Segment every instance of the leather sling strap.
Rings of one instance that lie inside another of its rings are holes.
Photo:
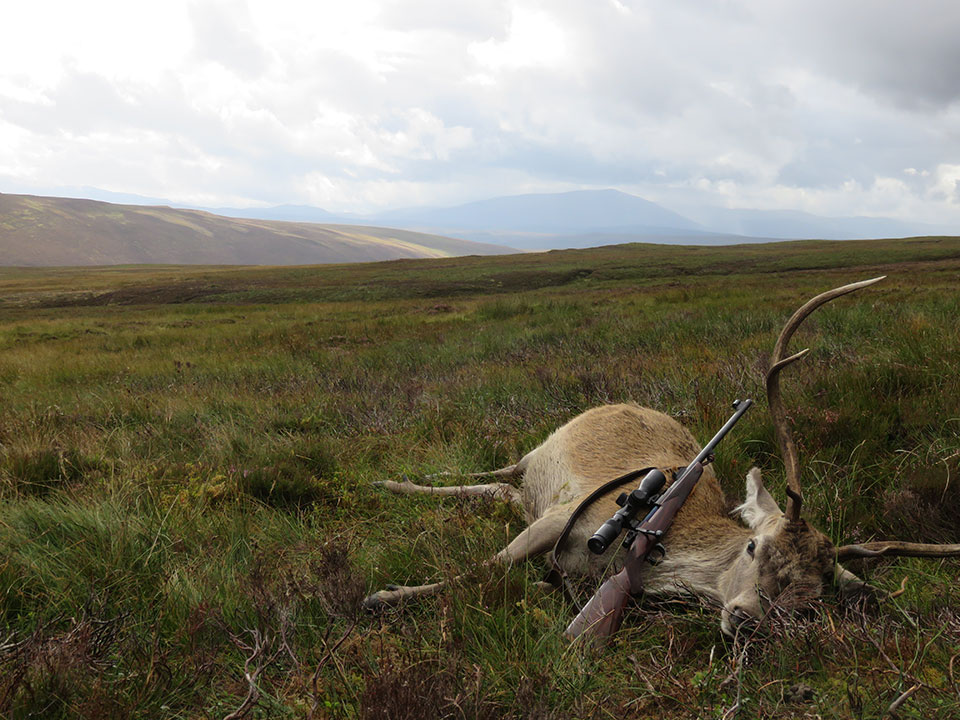
[[[544,580],[557,587],[562,587],[569,599],[578,610],[582,609],[575,596],[570,585],[567,574],[559,563],[559,555],[562,551],[573,527],[577,521],[590,505],[602,496],[614,489],[629,482],[641,477],[656,468],[651,466],[642,469],[631,471],[605,483],[590,493],[577,507],[570,516],[555,544],[552,553],[552,566]]]

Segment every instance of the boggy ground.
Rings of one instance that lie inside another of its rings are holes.
[[[907,575],[906,593],[878,610],[854,611],[830,598],[771,637],[733,646],[720,635],[717,609],[684,603],[632,608],[617,641],[603,653],[587,652],[560,639],[573,610],[562,597],[537,593],[542,564],[481,569],[475,563],[499,550],[524,524],[517,512],[491,501],[388,496],[371,483],[400,476],[487,469],[513,462],[572,416],[596,404],[631,400],[673,414],[704,442],[727,416],[732,398],[751,396],[758,404],[721,446],[716,467],[731,501],[741,495],[744,472],[756,463],[782,500],[782,469],[765,409],[761,377],[781,324],[799,303],[823,289],[887,272],[886,282],[829,305],[808,321],[793,344],[813,350],[783,381],[804,464],[807,516],[839,543],[887,536],[933,543],[960,539],[957,482],[960,447],[959,296],[960,239],[937,238],[906,241],[795,243],[722,249],[633,246],[521,256],[302,268],[146,268],[0,270],[0,717],[305,717],[878,717],[906,692],[898,717],[955,717],[960,711],[958,561],[899,559],[855,567],[883,589],[894,590]],[[474,580],[439,597],[375,616],[357,611],[359,598],[389,582],[419,583],[472,569]]]

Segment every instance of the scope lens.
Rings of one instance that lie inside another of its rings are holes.
[[[601,538],[594,536],[587,540],[588,549],[595,554],[602,554],[608,546]]]
[[[602,554],[619,535],[622,529],[622,522],[619,517],[616,516],[606,521],[587,542],[588,549],[597,554]]]

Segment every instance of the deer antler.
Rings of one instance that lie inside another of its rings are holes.
[[[897,541],[876,541],[864,543],[847,545],[836,548],[837,563],[847,559],[858,558],[875,558],[889,556],[933,557],[941,557],[960,556],[960,544],[928,544]]]
[[[801,358],[807,353],[806,349],[788,357],[784,357],[789,341],[804,319],[821,306],[834,299],[882,280],[885,276],[850,284],[827,291],[814,297],[796,311],[786,323],[776,343],[766,379],[768,403],[785,467],[788,499],[785,515],[790,522],[799,522],[802,503],[802,497],[799,479],[799,463],[796,446],[790,432],[780,391],[779,374],[783,368]]]

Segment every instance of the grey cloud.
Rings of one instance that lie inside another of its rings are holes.
[[[597,20],[603,13],[581,14],[567,26],[587,27],[586,40],[594,67],[574,91],[583,113],[590,102],[611,130],[635,128],[631,143],[643,145],[652,137],[647,149],[669,168],[688,166],[692,176],[748,181],[750,167],[732,165],[727,172],[711,162],[711,156],[729,154],[780,170],[771,179],[806,187],[832,187],[852,178],[867,184],[878,174],[897,175],[909,164],[931,165],[959,155],[956,137],[936,146],[929,135],[950,133],[942,119],[918,128],[916,117],[904,117],[892,103],[904,104],[912,91],[919,100],[949,100],[960,63],[954,60],[960,44],[944,41],[956,37],[957,11],[952,9],[940,28],[930,28],[916,20],[908,21],[902,52],[892,52],[888,44],[872,44],[878,35],[897,33],[901,23],[895,18],[865,24],[851,44],[849,23],[823,20],[831,14],[820,5],[775,4],[776,16],[753,15],[754,4],[730,3],[711,9],[685,2],[677,5],[641,6],[637,18]],[[839,82],[855,87],[870,87],[878,102],[865,101],[852,91],[840,96],[834,88],[824,95],[818,86]],[[796,70],[812,72],[811,87],[804,87],[802,97],[780,80]],[[679,139],[675,147],[664,140],[673,130]],[[905,53],[917,41],[928,46]],[[840,63],[846,51],[856,59]],[[888,52],[884,62],[873,61]],[[913,9],[903,5],[901,15]]]
[[[805,3],[781,3],[762,5],[761,18],[785,45],[797,62],[815,67],[826,77],[836,78],[883,102],[892,102],[909,109],[942,108],[960,100],[960,43],[957,38],[960,27],[960,5],[950,0],[913,0],[909,2],[879,0],[811,0]]]

